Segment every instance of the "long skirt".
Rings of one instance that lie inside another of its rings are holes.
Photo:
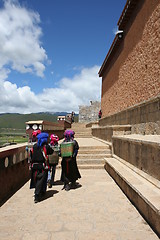
[[[79,172],[76,160],[76,158],[71,157],[73,158],[64,157],[63,159],[62,157],[61,167],[62,165],[61,180],[62,181],[67,184],[67,183],[71,182],[75,182],[77,179],[81,178],[80,172]]]
[[[42,169],[37,169],[39,170],[34,169],[33,171],[32,169],[31,175],[30,188],[35,188],[35,195],[39,195],[41,193],[45,193],[46,191],[47,186],[47,182],[48,172],[46,170]]]

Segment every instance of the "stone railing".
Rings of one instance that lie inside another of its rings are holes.
[[[1,204],[5,201],[13,194],[25,183],[29,180],[30,174],[28,166],[28,157],[27,153],[25,149],[27,144],[24,143],[22,144],[11,145],[6,147],[0,148],[0,204]]]

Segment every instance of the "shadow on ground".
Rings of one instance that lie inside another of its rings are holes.
[[[58,180],[54,181],[53,185],[63,185],[63,182],[61,180]]]
[[[40,201],[43,201],[47,199],[52,197],[60,191],[54,190],[47,190],[45,194],[41,199]]]
[[[75,190],[82,187],[83,186],[79,183],[77,181],[75,186],[72,186],[71,184],[70,190]]]

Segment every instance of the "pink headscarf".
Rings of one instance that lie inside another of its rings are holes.
[[[53,146],[58,143],[59,139],[59,137],[57,135],[53,134],[51,134],[50,139],[50,145]]]
[[[41,130],[38,129],[38,130],[33,131],[32,134],[33,137],[37,137],[37,135],[41,133]]]

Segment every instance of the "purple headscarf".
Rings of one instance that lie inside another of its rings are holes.
[[[70,129],[71,130],[66,130],[64,134],[65,140],[70,141],[68,140],[73,140],[74,138],[75,131],[74,133],[74,131]]]

